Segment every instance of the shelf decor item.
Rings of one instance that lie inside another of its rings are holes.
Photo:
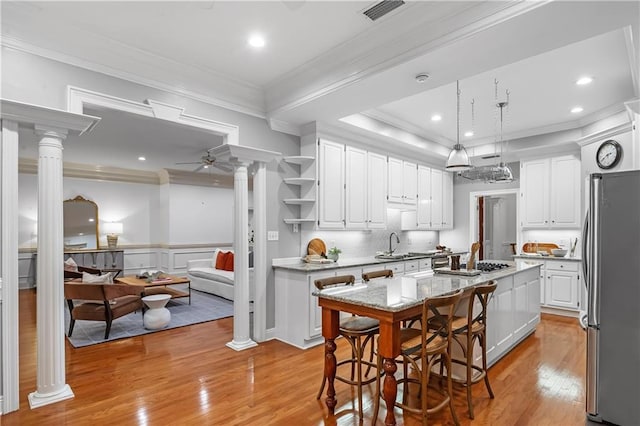
[[[327,253],[327,258],[332,260],[335,262],[337,262],[339,258],[341,251],[340,249],[334,246],[335,247],[330,248]]]

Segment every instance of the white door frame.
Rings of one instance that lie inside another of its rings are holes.
[[[512,194],[516,195],[516,248],[520,246],[522,238],[521,228],[517,225],[520,215],[520,205],[519,188],[504,188],[506,189],[489,190],[475,191],[470,193],[469,204],[469,239],[470,243],[476,241],[477,233],[478,232],[477,225],[478,216],[477,207],[477,198],[483,196],[505,195]]]

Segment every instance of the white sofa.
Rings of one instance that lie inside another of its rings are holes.
[[[203,259],[191,260],[187,262],[187,275],[191,282],[191,288],[219,296],[230,300],[234,300],[234,271],[228,271],[215,268],[215,261],[218,251],[216,251],[212,257],[207,259]],[[249,268],[249,296],[252,301],[254,297],[254,274],[253,268]]]

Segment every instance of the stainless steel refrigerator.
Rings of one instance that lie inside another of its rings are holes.
[[[622,425],[640,425],[640,170],[610,173],[595,173],[590,176],[590,191],[589,210],[586,217],[583,240],[583,264],[588,297],[587,316],[587,386],[586,405],[587,417],[591,420]]]

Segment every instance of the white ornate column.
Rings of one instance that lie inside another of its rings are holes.
[[[250,332],[249,299],[249,275],[248,254],[249,250],[248,231],[248,164],[244,162],[234,163],[234,207],[235,211],[234,236],[234,280],[234,333],[233,340],[226,345],[235,350],[243,350],[258,345],[251,339]]]
[[[256,341],[261,342],[265,340],[266,322],[266,287],[268,266],[267,265],[267,257],[266,236],[267,232],[266,217],[266,163],[257,163],[253,179],[254,229],[254,302],[253,320],[254,322],[253,332],[253,336]]]
[[[2,400],[0,406],[0,412],[8,413],[19,409],[19,354],[18,350],[19,340],[18,326],[19,320],[18,301],[19,303],[18,288],[19,275],[18,270],[18,179],[19,135],[17,122],[3,119],[0,147],[0,284],[1,324],[15,324],[15,327],[3,327],[1,334],[0,346],[2,363],[1,375],[2,379]]]
[[[67,130],[35,125],[35,132],[39,136],[38,193],[37,294],[37,390],[28,396],[31,409],[73,397],[73,392],[66,382],[65,369],[65,345],[63,299],[63,179],[62,142],[67,136]]]

